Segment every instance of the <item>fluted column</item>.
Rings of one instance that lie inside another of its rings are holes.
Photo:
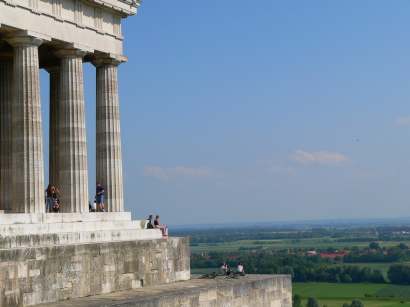
[[[12,128],[12,211],[29,213],[40,212],[45,212],[44,197],[44,177],[43,154],[41,111],[39,77],[39,68],[38,47],[42,42],[41,40],[33,37],[16,34],[7,41],[14,47],[13,82]]]
[[[113,212],[124,211],[123,188],[122,159],[120,123],[120,117],[118,87],[117,70],[119,62],[111,59],[98,59],[93,63],[97,66],[96,103],[96,177],[97,182],[101,183],[105,189],[106,201],[106,206],[107,210]]]
[[[12,173],[12,128],[11,123],[12,91],[13,65],[12,59],[4,59],[0,58],[0,210],[11,211],[11,205],[12,183],[11,181]]]
[[[60,86],[60,68],[57,66],[46,69],[49,73],[50,79],[50,95],[49,136],[49,183],[55,186],[60,190],[59,175],[59,135],[58,126],[60,122],[59,118],[60,100],[59,94]]]
[[[71,50],[61,50],[56,53],[61,58],[60,71],[60,96],[59,129],[59,160],[60,167],[59,178],[61,198],[61,208],[63,212],[88,212],[88,175],[86,135],[83,75],[83,59],[84,53],[77,50],[69,49]]]

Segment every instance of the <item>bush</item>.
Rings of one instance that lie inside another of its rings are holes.
[[[294,294],[293,301],[293,307],[302,307],[302,301],[301,296],[296,294],[295,296]]]
[[[359,300],[353,300],[350,306],[351,307],[364,307],[364,304]]]
[[[380,248],[380,247],[379,243],[375,242],[371,242],[369,245],[369,248],[375,250],[381,249]]]
[[[319,307],[319,303],[316,298],[314,298],[310,297],[309,299],[308,297],[307,305],[305,306],[310,307]]]

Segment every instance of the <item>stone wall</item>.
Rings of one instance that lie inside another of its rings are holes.
[[[231,280],[227,279],[205,282],[199,280],[199,288],[189,288],[179,292],[166,293],[148,298],[132,301],[128,299],[128,303],[121,304],[121,307],[178,307],[182,306],[191,307],[292,307],[292,288],[290,276],[259,276],[258,275],[236,280]],[[120,304],[106,305],[109,306],[120,306]]]
[[[238,279],[231,279],[223,278],[211,280],[207,279],[193,279],[193,280],[169,284],[98,296],[77,299],[60,303],[58,307],[169,307],[292,307],[292,290],[291,277],[286,275],[249,275]],[[40,307],[51,307],[52,305],[43,305]]]
[[[137,288],[189,279],[190,275],[190,255],[188,238],[170,238],[166,240],[132,241],[43,247],[0,250],[0,306],[26,306],[48,302],[54,302],[71,298],[81,297]]]

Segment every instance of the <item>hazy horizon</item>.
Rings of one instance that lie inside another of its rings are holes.
[[[125,52],[130,60],[120,66],[119,76],[125,185],[126,208],[139,218],[158,212],[167,224],[208,224],[240,222],[327,219],[397,218],[410,215],[410,54],[409,25],[410,3],[403,0],[382,3],[366,0],[300,2],[261,0],[256,4],[233,0],[198,2],[182,0],[177,2],[161,1],[143,1],[138,15],[127,19],[123,25]],[[89,152],[90,190],[94,194],[95,175],[95,71],[91,64],[85,64],[85,87]],[[45,134],[48,126],[48,76],[44,70],[41,74],[41,85]]]

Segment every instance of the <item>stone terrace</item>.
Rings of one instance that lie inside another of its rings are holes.
[[[120,292],[110,294],[70,300],[65,302],[59,302],[58,306],[63,307],[137,307],[185,306],[196,307],[216,307],[220,306],[239,307],[251,307],[255,306],[274,307],[292,307],[292,289],[290,276],[280,275],[249,275],[236,279],[194,279],[187,281]],[[39,307],[50,307],[56,305],[48,304],[36,306]]]

